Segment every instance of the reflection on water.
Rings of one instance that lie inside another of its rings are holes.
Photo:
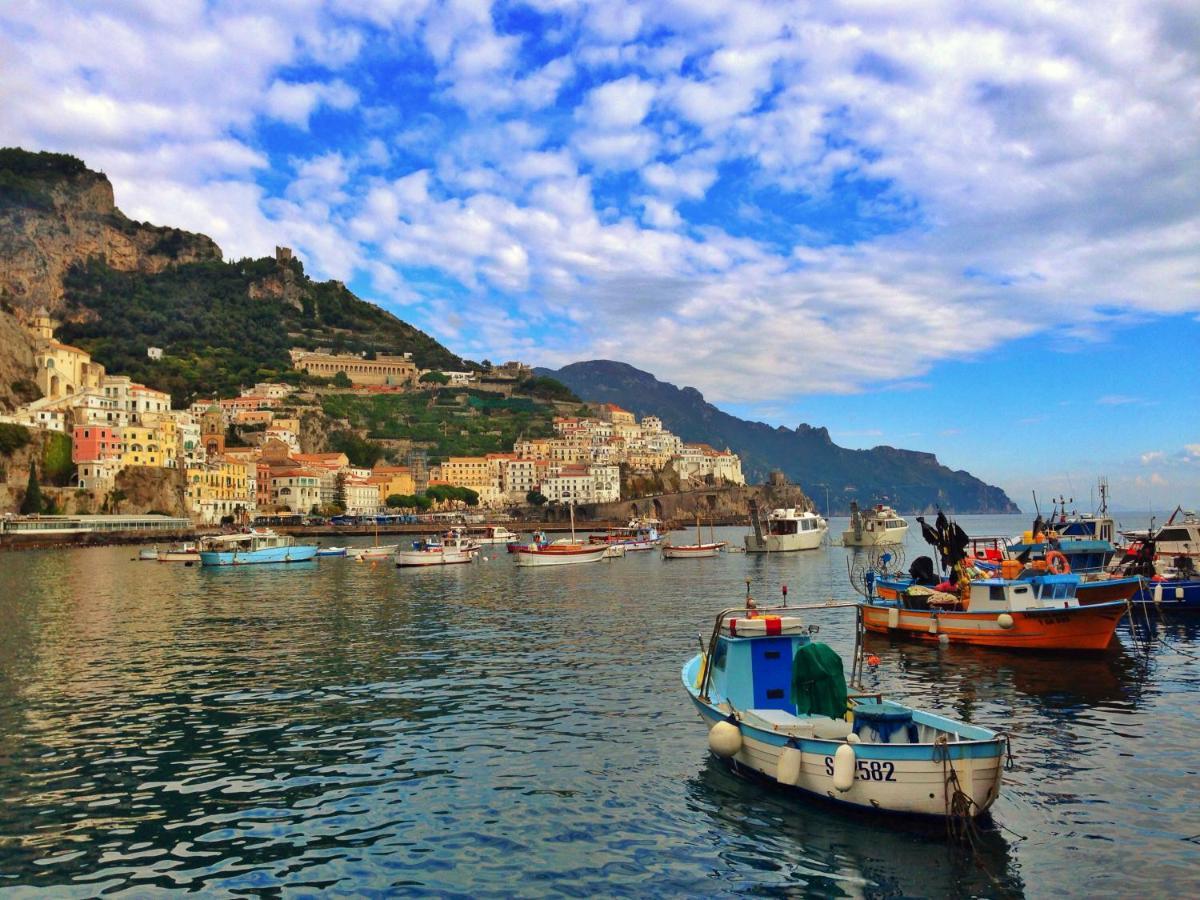
[[[0,891],[19,885],[52,887],[55,895],[89,896],[106,888],[184,888],[221,891],[291,888],[446,893],[945,895],[1079,892],[1078,872],[1088,872],[1090,893],[1194,893],[1196,752],[1198,623],[1155,621],[1150,651],[1124,626],[1120,646],[1093,657],[1033,656],[869,638],[881,662],[866,682],[923,707],[1011,732],[1017,760],[983,835],[979,861],[944,842],[939,826],[916,828],[778,797],[765,785],[740,779],[709,758],[702,728],[679,686],[679,670],[720,606],[739,604],[749,579],[759,601],[773,601],[786,583],[793,601],[847,596],[845,550],[670,562],[648,553],[590,566],[519,570],[502,551],[472,566],[416,571],[332,558],[312,565],[211,570],[132,562],[129,547],[0,556]],[[821,637],[849,658],[853,618],[842,610],[812,612]]]

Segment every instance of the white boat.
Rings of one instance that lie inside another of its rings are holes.
[[[624,558],[628,548],[623,544],[615,543],[607,545],[606,550],[605,558],[611,559],[616,558]]]
[[[144,548],[139,551],[138,558],[141,561],[156,561],[159,557],[159,552],[157,546],[150,548]]]
[[[854,547],[868,547],[886,544],[902,544],[909,528],[908,522],[898,514],[894,508],[879,503],[865,512],[858,507],[857,502],[851,502],[851,525],[843,534],[843,545]]]
[[[200,560],[202,566],[236,566],[254,564],[303,562],[314,558],[318,549],[316,545],[297,545],[292,535],[281,535],[269,529],[215,536],[204,540],[201,545]]]
[[[384,545],[377,544],[364,547],[348,547],[345,555],[349,558],[364,561],[386,559],[392,556],[399,548],[399,544],[388,544]]]
[[[697,518],[696,529],[696,540],[695,544],[674,545],[669,542],[664,544],[662,548],[664,559],[707,558],[716,556],[727,546],[727,542],[712,540],[706,543],[702,541],[699,518]]]
[[[603,544],[555,543],[543,546],[533,545],[516,550],[516,565],[521,566],[549,566],[597,562],[608,557],[610,547]]]
[[[161,562],[192,563],[200,561],[199,545],[192,542],[186,542],[163,550],[159,550],[157,554],[157,560]]]
[[[561,539],[549,544],[534,544],[516,548],[516,565],[525,567],[566,565],[596,562],[609,557],[612,546],[607,543],[592,543],[584,544],[576,541],[574,525],[574,505],[570,506],[572,536],[570,540]]]
[[[718,615],[708,646],[682,668],[682,683],[707,728],[709,751],[739,771],[757,774],[775,794],[794,797],[809,796],[874,811],[946,817],[953,809],[970,818],[985,812],[999,796],[1007,737],[1002,733],[919,710],[878,696],[849,694],[840,658],[826,645],[811,641],[811,629],[797,614],[803,607],[766,609],[726,609]]]
[[[824,518],[815,513],[790,507],[773,509],[764,519],[759,516],[757,502],[751,501],[751,522],[753,533],[746,535],[744,540],[746,552],[786,552],[815,549],[821,546],[828,530],[828,526]]]
[[[519,535],[511,531],[502,525],[485,525],[480,534],[470,534],[471,539],[477,544],[482,545],[508,544],[519,539]]]
[[[409,567],[438,566],[471,563],[477,548],[466,539],[459,536],[448,536],[440,540],[423,540],[413,541],[410,547],[397,550],[394,555],[394,559],[396,567]]]

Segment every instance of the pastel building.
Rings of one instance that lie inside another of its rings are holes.
[[[105,425],[85,425],[75,425],[72,431],[72,462],[79,463],[104,460],[119,460],[124,452],[119,429]]]

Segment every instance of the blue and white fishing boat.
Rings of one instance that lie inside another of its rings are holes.
[[[281,535],[269,529],[215,536],[204,540],[200,554],[201,566],[233,566],[272,563],[291,563],[313,560],[319,548],[315,545],[297,544],[291,535]]]
[[[709,731],[709,750],[735,768],[765,778],[781,791],[794,792],[866,809],[906,814],[976,816],[987,810],[999,795],[1007,737],[995,731],[915,709],[879,696],[848,694],[840,658],[827,646],[810,639],[817,627],[805,625],[798,611],[847,603],[769,609],[729,608],[718,614],[708,646],[682,668],[682,682]]]
[[[346,557],[348,548],[344,547],[319,547],[315,556],[322,557]]]

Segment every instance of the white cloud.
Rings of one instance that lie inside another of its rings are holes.
[[[1149,451],[1141,455],[1140,458],[1142,465],[1148,465],[1159,462],[1165,458],[1165,453],[1162,451]]]
[[[329,83],[309,82],[288,82],[277,79],[272,83],[265,96],[265,110],[270,116],[307,130],[311,115],[322,105],[342,110],[352,107],[357,99],[357,93],[340,79]]]

